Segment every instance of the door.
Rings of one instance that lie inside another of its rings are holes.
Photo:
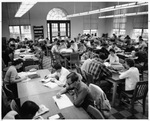
[[[61,38],[66,36],[69,37],[70,37],[71,30],[70,32],[71,28],[70,27],[70,20],[62,20],[56,21],[58,20],[54,21],[55,20],[51,21],[47,21],[48,33],[48,39],[49,37],[51,44],[53,42],[54,38],[58,37],[57,36],[61,37]]]

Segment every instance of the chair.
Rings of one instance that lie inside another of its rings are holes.
[[[80,67],[76,64],[75,65],[77,73],[82,74],[82,71]]]
[[[109,118],[110,114],[111,107],[109,101],[110,100],[108,100],[106,95],[100,87],[94,84],[89,83],[91,84],[89,84],[90,91],[94,100],[94,104],[97,109],[102,113],[105,118]]]
[[[54,51],[55,62],[57,63],[61,63],[59,64],[64,65],[65,61],[60,54],[61,53],[55,52]]]
[[[94,119],[104,119],[104,117],[100,111],[96,108],[91,105],[89,105],[87,109],[87,111],[93,120]]]
[[[17,112],[18,114],[19,112],[19,107],[15,101],[16,100],[12,100],[10,104],[11,111],[12,110],[13,110]]]
[[[79,66],[79,53],[71,53],[70,56],[70,60],[68,61],[70,64],[70,65],[71,70],[73,66],[71,65],[76,64]]]
[[[139,100],[143,99],[143,114],[145,114],[145,103],[148,90],[148,81],[139,81],[139,83],[138,81],[134,90],[133,94],[130,94],[127,92],[122,91],[121,94],[121,98],[120,98],[122,103],[124,103],[129,106],[132,108],[130,108],[133,116],[134,112],[134,103]],[[124,100],[122,99],[123,97],[129,101],[129,103],[128,103]]]
[[[25,71],[29,71],[29,70],[34,68],[35,69],[39,70],[39,65],[30,65],[25,67]]]
[[[14,99],[15,97],[13,92],[9,89],[8,88],[6,84],[3,84],[3,89],[5,93],[9,100],[10,99]]]

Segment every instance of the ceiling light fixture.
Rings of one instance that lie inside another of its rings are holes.
[[[31,2],[22,2],[16,14],[15,13],[15,17],[21,17],[34,6],[37,2],[33,2],[35,1]]]
[[[100,9],[90,11],[81,13],[76,13],[79,15],[74,14],[76,15],[73,14],[69,15],[67,15],[68,18],[80,16],[84,15],[88,15],[93,14],[102,13],[106,12],[113,11],[121,9],[132,8],[137,7],[144,6],[148,5],[148,2],[133,2],[135,3],[131,3],[119,5],[108,7]]]

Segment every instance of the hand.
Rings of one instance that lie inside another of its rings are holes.
[[[60,98],[61,96],[62,95],[58,92],[56,95],[57,98]]]

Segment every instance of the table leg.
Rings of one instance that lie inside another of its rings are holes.
[[[115,100],[116,96],[117,87],[117,83],[113,83],[113,90],[112,103],[112,107],[114,107]]]

